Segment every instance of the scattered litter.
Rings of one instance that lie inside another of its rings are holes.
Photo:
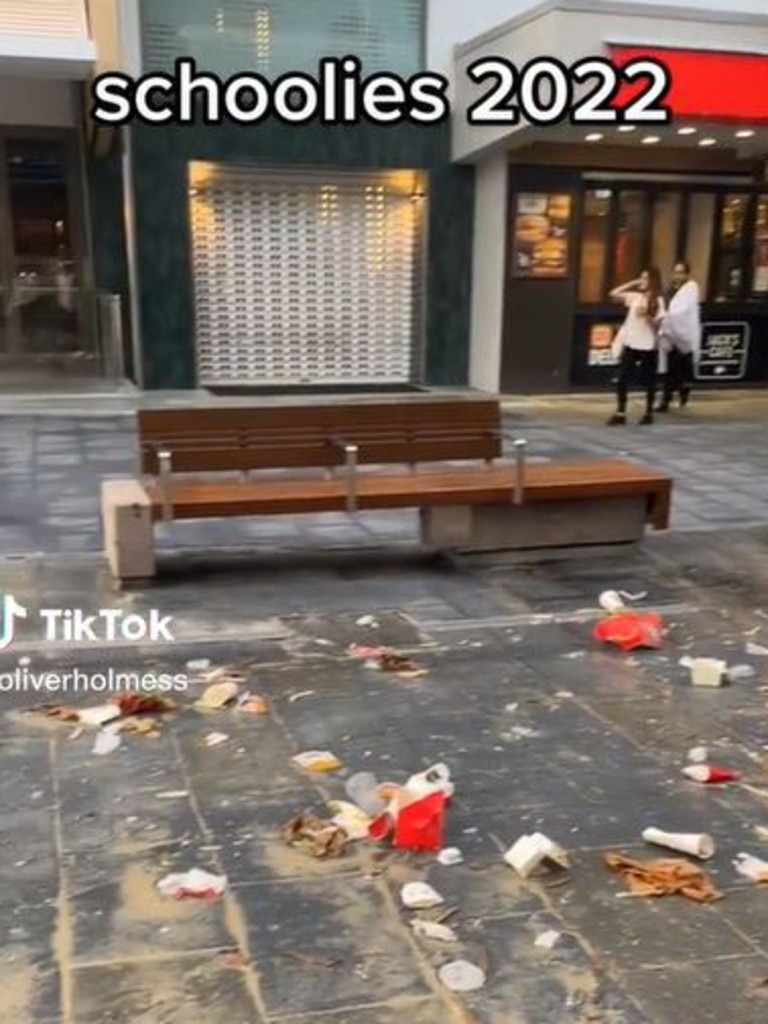
[[[113,725],[122,733],[138,735],[142,735],[150,737],[159,737],[161,733],[161,724],[157,719],[141,716],[143,717],[131,717],[120,720]]]
[[[344,831],[351,840],[358,840],[368,838],[372,819],[357,806],[351,803],[342,801],[331,801],[328,806],[333,814],[332,823]]]
[[[617,591],[609,590],[600,594],[598,601],[601,608],[611,614],[615,614],[625,610],[626,606],[620,594]]]
[[[411,776],[405,785],[405,789],[414,797],[425,797],[439,792],[450,798],[454,795],[455,787],[451,780],[449,767],[441,763],[432,766],[423,772]]]
[[[707,761],[709,754],[708,748],[704,746],[699,746],[689,749],[686,759],[692,764],[701,764]]]
[[[504,855],[504,860],[523,878],[528,878],[537,869],[542,866],[566,869],[570,867],[570,860],[565,850],[541,833],[521,836]]]
[[[238,687],[246,682],[246,678],[244,674],[227,667],[221,667],[206,673],[202,678],[203,682],[211,685],[221,683],[232,683],[237,685]]]
[[[764,884],[768,883],[768,862],[761,859],[745,853],[739,853],[733,863],[738,874],[750,881],[759,884]]]
[[[444,898],[436,890],[426,883],[420,882],[412,882],[404,885],[401,890],[401,899],[404,906],[408,908],[417,910],[428,909],[445,904]]]
[[[218,876],[200,869],[193,869],[184,873],[169,874],[157,883],[157,887],[161,894],[179,899],[187,898],[212,899],[220,897],[227,888],[227,876]]]
[[[727,674],[728,680],[734,683],[747,680],[753,678],[757,675],[756,671],[752,666],[744,664],[740,664],[727,668]]]
[[[349,838],[346,832],[331,821],[322,820],[309,812],[304,812],[287,823],[281,830],[281,835],[284,841],[293,847],[297,847],[319,859],[341,857],[345,851]]]
[[[484,986],[486,978],[484,971],[468,961],[459,960],[447,964],[440,968],[438,976],[444,986],[454,992],[470,992],[478,990]]]
[[[202,710],[220,710],[230,705],[237,699],[239,692],[239,683],[229,680],[220,682],[215,682],[210,685],[195,703],[194,706]]]
[[[505,712],[510,713],[516,713],[519,707],[519,703],[515,703],[507,704],[505,707]]]
[[[409,850],[413,852],[428,852],[435,853],[442,849],[445,826],[446,797],[443,792],[437,792],[423,798],[413,799],[407,790],[401,789],[398,794],[389,804],[385,812],[375,819],[371,825],[369,833],[372,839],[381,842],[391,837],[395,848]]]
[[[697,658],[685,657],[680,660],[679,664],[690,671],[692,685],[700,687],[721,687],[727,680],[728,667],[727,662],[719,659],[707,658]]]
[[[96,755],[103,756],[111,754],[119,748],[122,741],[120,732],[113,727],[108,727],[101,730],[97,733],[92,753]]]
[[[364,615],[357,619],[355,624],[361,627],[378,628],[379,624],[374,615]]]
[[[246,692],[238,697],[236,704],[236,710],[242,712],[259,716],[263,716],[269,713],[268,705],[265,699],[257,695]]]
[[[370,647],[353,644],[348,647],[348,654],[357,660],[361,660],[371,667],[386,672],[395,674],[403,678],[413,679],[422,677],[427,675],[427,671],[405,656],[385,647]]]
[[[355,774],[348,779],[345,785],[346,792],[353,804],[360,808],[363,812],[374,819],[385,810],[387,803],[378,793],[379,787],[376,776],[368,772],[361,772]]]
[[[655,827],[645,828],[642,834],[642,839],[646,842],[691,855],[700,859],[709,859],[715,855],[715,845],[712,837],[706,834],[686,833],[672,833]]]
[[[294,703],[298,701],[315,695],[316,691],[312,690],[308,690],[306,691],[302,691],[296,694],[292,695],[289,699],[289,703]]]
[[[701,784],[721,784],[740,780],[740,773],[731,770],[703,764],[695,764],[684,767],[683,773],[687,778]]]
[[[572,699],[574,696],[573,692],[566,690],[560,690],[555,693],[555,697],[559,699]]]
[[[754,829],[756,835],[759,839],[764,841],[768,841],[768,828],[761,826],[755,826]]]
[[[462,863],[464,859],[461,850],[455,847],[442,849],[437,857],[438,862],[444,866],[454,866]]]
[[[330,773],[338,770],[342,767],[342,763],[330,751],[307,751],[294,756],[292,760],[298,767],[308,772],[317,774]]]
[[[75,720],[85,725],[95,726],[100,727],[122,716],[121,707],[117,704],[108,704],[100,706],[82,709],[72,712],[76,717],[73,719],[64,718],[64,720]],[[60,717],[58,714],[51,717]],[[67,711],[73,709],[61,709]]]
[[[630,611],[613,615],[597,624],[592,635],[600,642],[617,646],[627,653],[639,648],[656,649],[662,646],[664,629],[662,619],[656,614],[641,614]]]
[[[156,799],[180,799],[188,797],[189,793],[185,790],[181,790],[177,791],[168,791],[156,794]]]
[[[516,740],[521,739],[531,739],[541,736],[540,732],[531,728],[523,726],[512,726],[508,734],[511,738]]]
[[[160,714],[176,711],[176,705],[171,701],[165,698],[153,696],[131,694],[119,697],[118,704],[121,715],[126,717],[135,715],[154,714]]]
[[[186,668],[194,672],[201,672],[209,670],[211,666],[211,661],[208,659],[199,659],[195,660],[192,660],[186,663]]]
[[[768,647],[749,641],[746,645],[746,654],[750,656],[757,657],[768,656]]]
[[[347,649],[348,655],[356,660],[368,662],[377,662],[387,652],[387,648],[380,646],[369,646],[352,643]]]
[[[411,920],[410,924],[416,936],[446,943],[453,943],[457,941],[457,934],[448,926],[418,918]]]
[[[229,736],[219,732],[212,732],[207,735],[204,742],[207,747],[214,747],[223,744],[229,740]]]
[[[680,895],[699,903],[711,902],[722,898],[722,894],[717,891],[708,877],[700,868],[685,861],[676,859],[672,860],[636,861],[616,853],[608,853],[605,857],[605,863],[609,870],[619,875],[628,884],[631,896],[644,897],[663,897],[671,895]]]
[[[561,932],[554,930],[549,930],[540,934],[536,939],[533,946],[549,950],[552,950],[557,944],[562,936]]]

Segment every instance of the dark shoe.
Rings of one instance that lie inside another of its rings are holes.
[[[653,417],[651,413],[647,413],[638,421],[640,425],[652,425],[654,421],[653,422]]]
[[[689,402],[690,396],[690,389],[686,389],[680,392],[680,407],[685,408]]]
[[[621,413],[614,413],[608,420],[606,425],[611,426],[626,425],[626,415]]]
[[[656,413],[663,414],[669,412],[670,408],[669,402],[665,401],[656,407]]]

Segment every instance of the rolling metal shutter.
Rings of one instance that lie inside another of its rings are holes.
[[[191,165],[191,213],[196,313],[196,341],[199,383],[204,386],[253,385],[407,384],[418,375],[421,324],[423,227],[426,213],[421,178],[412,172],[374,174],[275,172],[195,164]]]

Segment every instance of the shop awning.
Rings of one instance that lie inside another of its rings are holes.
[[[535,126],[522,116],[518,124],[470,125],[466,112],[494,86],[491,78],[480,84],[472,82],[467,70],[478,61],[500,58],[520,69],[536,58],[554,58],[567,68],[589,57],[607,58],[617,69],[639,59],[651,59],[667,67],[672,83],[663,101],[673,114],[671,124],[647,124],[651,137],[664,145],[687,146],[726,144],[746,155],[768,152],[768,16],[684,8],[631,5],[573,0],[553,0],[513,19],[456,49],[454,76],[453,156],[456,160],[472,162],[495,150],[516,148],[540,141],[583,141],[588,134],[604,134],[611,143],[636,146],[647,133],[611,125],[575,126],[567,123]],[[623,87],[611,104],[622,106],[644,87],[641,82]],[[577,86],[573,94],[578,98],[595,87],[594,81],[589,88]]]
[[[44,77],[74,80],[86,77],[92,70],[96,57],[96,48],[90,37],[85,0],[3,0],[0,4],[0,75],[19,77]]]

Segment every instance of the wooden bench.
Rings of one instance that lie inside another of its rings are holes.
[[[123,579],[152,577],[155,573],[153,527],[159,521],[342,511],[352,515],[374,509],[420,508],[424,542],[439,547],[486,549],[500,541],[500,547],[514,546],[523,519],[544,505],[567,507],[570,502],[630,502],[641,511],[640,534],[649,516],[657,530],[668,525],[670,480],[628,462],[525,465],[525,442],[517,442],[514,464],[502,464],[502,411],[497,399],[464,394],[456,396],[413,396],[324,402],[202,407],[138,412],[141,480],[104,481],[101,489],[106,553],[114,576]],[[517,511],[517,521],[508,519],[511,508]]]

